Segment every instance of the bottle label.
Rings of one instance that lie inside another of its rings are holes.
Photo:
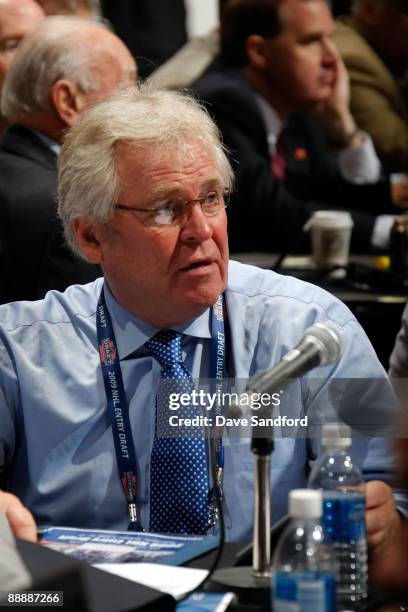
[[[273,607],[274,612],[334,612],[335,608],[335,578],[330,576],[321,576],[314,579],[309,579],[291,574],[286,574],[278,573],[275,582],[275,591]]]
[[[339,492],[331,491],[324,493],[323,506],[323,514],[322,521],[328,542],[336,544],[347,544],[366,539],[365,520],[365,499],[363,494],[358,492]]]

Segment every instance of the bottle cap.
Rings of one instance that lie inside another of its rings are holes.
[[[289,515],[294,518],[305,519],[322,517],[322,490],[302,489],[296,489],[289,492]]]
[[[350,427],[342,423],[327,423],[322,426],[322,444],[324,447],[335,448],[339,448],[350,447],[352,442],[351,431]]]

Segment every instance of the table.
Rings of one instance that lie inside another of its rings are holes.
[[[346,304],[363,327],[371,341],[384,368],[388,371],[389,363],[389,357],[395,342],[395,338],[400,328],[401,316],[408,298],[408,284],[399,286],[397,282],[390,282],[388,287],[384,286],[375,289],[364,283],[364,278],[362,274],[359,282],[353,282],[349,279],[335,279],[316,270],[309,256],[286,256],[282,263],[278,273],[290,275],[319,286],[333,294]],[[255,252],[231,254],[231,259],[267,269],[272,269],[279,257],[277,254]],[[373,270],[373,276],[381,278],[382,272],[375,272],[375,265],[376,257],[369,255],[350,256],[350,262],[356,271]],[[384,280],[388,278],[384,272]]]
[[[58,610],[75,610],[75,612],[118,612],[138,610],[147,610],[165,612],[174,610],[175,602],[171,597],[135,583],[91,567],[83,561],[77,560],[38,544],[34,544],[17,539],[17,544],[19,552],[33,577],[35,586],[31,590],[64,590],[64,608],[52,608]],[[393,600],[399,601],[401,597],[386,597],[382,594],[372,592],[364,612],[401,612],[400,603],[392,604]],[[226,543],[219,567],[227,567],[235,563],[237,553],[243,546],[236,543]],[[187,564],[188,566],[209,569],[216,551],[211,551]],[[254,605],[237,603],[230,608],[231,612],[263,612],[270,609]]]

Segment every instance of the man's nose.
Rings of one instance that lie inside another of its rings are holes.
[[[323,39],[322,44],[322,57],[324,65],[330,67],[335,64],[336,58],[337,53],[334,41],[330,38],[326,38],[328,39]]]
[[[206,216],[203,212],[199,202],[195,202],[190,204],[189,208],[186,212],[186,217],[183,223],[180,234],[181,239],[188,242],[201,242],[210,238],[213,234],[213,230],[211,222],[211,218]]]

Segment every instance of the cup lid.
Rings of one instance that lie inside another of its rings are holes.
[[[311,227],[316,226],[328,228],[352,228],[354,224],[351,214],[347,211],[323,210],[314,212],[303,229],[309,230]]]

